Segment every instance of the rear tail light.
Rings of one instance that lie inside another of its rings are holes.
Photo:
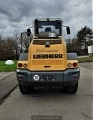
[[[77,67],[78,64],[76,62],[72,64],[74,65],[72,66]]]
[[[22,67],[22,63],[18,63],[18,67]]]

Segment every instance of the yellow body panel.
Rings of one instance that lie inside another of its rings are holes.
[[[78,61],[76,60],[67,60],[67,56],[66,45],[64,41],[65,40],[62,40],[62,44],[51,44],[50,47],[45,47],[45,45],[35,44],[33,44],[33,40],[35,39],[33,39],[29,47],[28,57],[28,61],[18,61],[18,63],[22,63],[22,67],[20,68],[24,68],[24,64],[27,64],[27,69],[33,71],[49,71],[53,70],[51,71],[56,70],[66,70],[68,68],[77,68],[79,67],[78,65]],[[56,54],[62,54],[62,58],[42,58],[43,55],[56,55],[54,54],[58,55]],[[40,55],[40,58],[33,58],[33,55]],[[77,66],[75,67],[73,65],[73,63],[77,63]],[[71,65],[71,67],[68,67],[69,62]],[[19,68],[18,66],[17,64],[17,68]],[[57,38],[60,39],[62,38]],[[43,38],[42,40],[44,40]]]
[[[33,43],[33,39],[32,42],[29,47],[28,58],[28,68],[29,70],[38,71],[45,70],[43,71],[48,70],[65,70],[67,67],[67,58],[66,45],[64,41],[62,39],[62,44],[51,44],[50,47],[45,47],[45,45],[31,44]],[[34,60],[33,55],[56,55],[54,54],[58,55],[56,54],[62,54],[62,58],[45,58],[35,59]],[[60,39],[62,38],[57,38]],[[54,39],[49,39],[52,40]]]

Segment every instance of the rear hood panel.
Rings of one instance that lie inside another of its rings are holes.
[[[64,62],[65,60],[66,62],[66,57],[64,55],[64,51],[62,47],[62,44],[59,44],[55,45],[50,45],[50,47],[45,47],[45,45],[32,45],[31,48],[31,52],[29,56],[30,56],[28,60],[29,65],[28,65],[30,70],[37,71],[42,70],[46,71],[47,70],[63,70],[65,69]]]

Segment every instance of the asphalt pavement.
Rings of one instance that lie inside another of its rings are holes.
[[[93,62],[85,62],[83,63],[79,63],[79,66],[86,68],[91,69],[93,70]]]
[[[8,95],[16,88],[18,84],[16,78],[15,80],[16,76],[16,73],[14,72],[0,72],[0,100],[4,99],[7,95]]]

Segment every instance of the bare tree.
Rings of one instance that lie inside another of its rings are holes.
[[[12,38],[8,38],[5,40],[0,39],[0,60],[14,59],[15,57],[15,42]]]
[[[15,49],[16,59],[17,59],[20,52],[20,36],[18,31],[16,30],[15,29],[13,39],[15,44],[14,51]]]

